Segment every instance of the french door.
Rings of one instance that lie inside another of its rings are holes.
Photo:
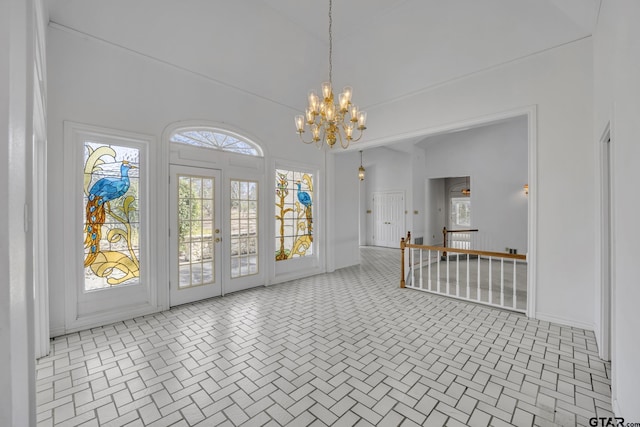
[[[404,202],[404,192],[375,192],[373,199],[373,216],[374,228],[373,243],[375,246],[392,247],[397,248],[400,244],[400,238],[403,237],[405,225],[404,218],[405,218],[404,211],[405,207]]]
[[[221,170],[171,165],[170,172],[170,307],[220,295],[222,291],[221,282],[222,278],[221,265],[222,254],[221,211]]]

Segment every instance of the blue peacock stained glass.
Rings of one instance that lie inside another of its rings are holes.
[[[84,144],[84,179],[83,183],[84,199],[83,215],[84,219],[84,289],[88,291],[119,285],[139,284],[140,270],[140,237],[139,206],[140,187],[139,176],[140,152],[136,148],[98,143],[87,141]]]
[[[309,173],[276,169],[276,198],[275,203],[276,225],[276,238],[275,257],[276,261],[280,261],[298,257],[313,255],[313,202],[314,198],[313,187],[313,175]]]

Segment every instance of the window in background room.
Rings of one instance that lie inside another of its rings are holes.
[[[470,197],[454,197],[449,200],[451,200],[451,222],[452,228],[469,228],[471,224],[470,218],[471,216]]]

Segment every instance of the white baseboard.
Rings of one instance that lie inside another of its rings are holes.
[[[555,323],[560,325],[578,328],[587,330],[592,331],[595,329],[594,324],[580,322],[573,319],[566,318],[558,316],[542,313],[537,312],[534,319]]]
[[[272,285],[278,284],[301,279],[309,277],[320,274],[325,274],[326,270],[318,268],[313,271],[302,271],[286,273],[282,273],[272,278],[269,284]]]
[[[60,327],[51,328],[50,331],[50,338],[54,338],[60,336],[65,335],[65,331],[64,326],[62,326]]]
[[[137,306],[129,307],[125,307],[119,310],[109,311],[81,317],[65,326],[64,334],[76,332],[123,321],[163,311],[165,307],[159,306],[155,306],[145,303]]]
[[[616,399],[612,399],[612,410],[615,416],[621,416],[622,412],[619,407],[618,400]]]

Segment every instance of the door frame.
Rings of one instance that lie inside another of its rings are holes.
[[[38,25],[34,25],[34,70],[33,93],[34,97],[33,114],[33,133],[31,161],[29,165],[31,180],[30,187],[32,188],[30,217],[31,223],[28,239],[32,247],[33,261],[33,273],[32,280],[34,284],[35,350],[36,359],[45,356],[50,352],[50,324],[48,271],[49,271],[48,259],[47,170],[47,137],[46,86],[45,29],[39,24],[45,22],[43,7],[40,2],[35,2],[34,12]]]
[[[599,179],[600,201],[598,214],[600,223],[599,246],[600,279],[595,300],[599,302],[596,315],[599,320],[599,328],[596,332],[599,352],[599,357],[604,360],[611,360],[614,336],[614,323],[615,283],[613,264],[615,248],[613,244],[614,222],[614,184],[613,180],[614,162],[611,124],[608,122],[601,137],[598,141],[599,172]]]
[[[163,130],[160,165],[160,173],[163,177],[162,189],[166,190],[158,193],[158,206],[162,206],[158,229],[160,230],[164,259],[170,260],[169,221],[170,166],[174,165],[210,169],[217,169],[221,171],[221,185],[222,209],[221,213],[222,257],[222,296],[229,293],[259,286],[265,286],[271,283],[273,271],[268,255],[273,240],[269,238],[272,221],[267,220],[273,213],[273,206],[265,201],[270,199],[269,173],[267,167],[270,163],[267,147],[258,137],[228,124],[204,120],[190,120],[171,123]],[[230,218],[229,187],[231,179],[258,181],[258,207],[259,253],[258,257],[259,274],[230,279],[230,246],[231,236],[227,225]],[[169,141],[175,131],[185,128],[210,128],[234,134],[259,146],[263,156],[250,156],[218,150],[194,147]],[[160,285],[165,292],[162,296],[167,310],[170,303],[169,267],[165,261],[160,267],[165,269],[164,276],[166,280]]]

